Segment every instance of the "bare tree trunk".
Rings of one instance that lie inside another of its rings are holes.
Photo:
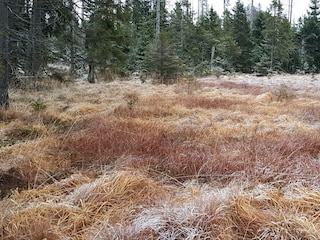
[[[228,3],[229,5],[229,0],[224,0],[223,7],[223,11],[225,12],[227,8]]]
[[[161,0],[156,0],[156,36],[155,34],[156,38],[157,43],[158,42],[160,33],[161,14],[160,10],[161,12]]]
[[[254,0],[252,0],[251,3],[250,19],[250,23],[252,27],[253,21],[254,15],[253,17],[254,13]]]
[[[0,108],[4,109],[8,109],[9,105],[8,86],[8,78],[9,74],[8,61],[9,48],[8,37],[8,10],[6,2],[6,0],[0,0]]]
[[[211,59],[210,63],[211,67],[211,71],[212,71],[214,67],[214,63],[215,51],[216,50],[214,45],[211,50]]]
[[[89,67],[88,78],[88,82],[91,83],[95,83],[95,69],[94,71],[95,67],[94,64],[90,63],[89,62]]]
[[[289,21],[292,25],[292,21],[293,7],[293,0],[289,0],[289,11],[288,9],[289,13],[288,16],[289,14]]]
[[[75,21],[73,18],[72,21],[70,24],[70,36],[71,40],[70,45],[70,73],[72,76],[75,72],[75,42],[74,44],[75,38],[75,31],[74,33],[75,27]],[[73,15],[75,10],[74,8],[74,5],[73,0],[69,0],[69,6],[72,13]]]
[[[28,66],[27,68],[29,73],[34,76],[39,72],[42,62],[41,53],[40,55],[41,49],[42,40],[41,25],[41,0],[33,0],[32,13],[30,27],[29,40],[28,55],[29,61]]]

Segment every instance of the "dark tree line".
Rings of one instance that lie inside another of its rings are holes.
[[[318,73],[320,69],[320,25],[319,18],[320,0],[311,0],[309,12],[296,25],[292,25],[284,13],[280,0],[270,0],[270,7],[265,11],[251,5],[246,7],[239,0],[230,10],[226,7],[222,18],[212,9],[196,20],[189,0],[177,1],[173,9],[169,11],[164,0],[130,0],[126,1],[106,0],[0,0],[0,103],[3,109],[8,107],[8,89],[9,81],[18,81],[20,77],[28,77],[29,81],[42,75],[49,63],[61,63],[70,66],[70,74],[76,74],[84,65],[88,71],[88,81],[93,83],[96,71],[125,76],[134,71],[148,72],[163,82],[167,83],[185,73],[199,75],[227,72],[255,73],[261,75],[277,72],[285,72],[289,73],[304,72]]]

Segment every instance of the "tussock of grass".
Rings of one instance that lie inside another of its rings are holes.
[[[311,105],[303,106],[302,108],[294,109],[294,110],[292,114],[296,116],[300,119],[312,124],[320,124],[320,106],[313,104],[309,104]]]
[[[130,220],[131,216],[135,212],[135,208],[140,205],[150,205],[157,199],[163,198],[166,194],[166,190],[152,180],[140,175],[124,172],[115,175],[111,178],[107,176],[102,176],[92,183],[84,185],[74,191],[67,199],[77,206],[90,210],[90,213],[94,215],[100,215],[111,223],[115,223],[123,221]]]
[[[22,118],[23,114],[19,112],[17,112],[10,110],[6,110],[0,109],[0,121],[7,122],[8,122],[18,119]]]
[[[286,196],[281,193],[271,189],[265,189],[265,193],[244,194],[242,188],[238,186],[238,189],[232,188],[225,188],[221,190],[206,188],[204,193],[198,195],[193,197],[189,197],[183,202],[168,203],[162,206],[157,206],[145,209],[135,217],[131,224],[127,225],[114,225],[107,222],[101,223],[98,228],[94,229],[89,237],[95,236],[99,239],[108,239],[116,236],[119,239],[135,239],[133,238],[145,239],[216,239],[301,239],[302,236],[308,239],[317,239],[319,236],[319,226],[316,222],[318,217],[315,215],[309,215],[302,206],[307,206],[315,209],[313,206],[318,204],[317,194],[314,192],[310,193],[311,197],[307,201],[299,195],[305,190],[301,189],[298,193],[293,190],[288,191]]]
[[[3,170],[6,171],[12,169],[19,174],[21,180],[25,183],[25,187],[51,183],[59,179],[63,178],[65,173],[69,174],[69,170],[66,168],[68,165],[68,160],[53,155],[52,152],[59,150],[59,143],[56,138],[47,138],[41,139],[42,138],[35,140],[9,146],[0,149],[0,164]],[[15,154],[19,152],[19,155]]]
[[[161,199],[165,198],[167,190],[162,187],[153,181],[141,175],[135,174],[128,172],[121,172],[112,176],[103,176],[93,181],[81,175],[74,175],[67,179],[53,185],[41,189],[28,191],[21,193],[15,193],[12,197],[12,201],[2,201],[0,205],[4,210],[0,220],[3,229],[0,235],[3,239],[8,239],[13,238],[18,239],[22,238],[41,239],[45,238],[52,239],[57,239],[69,237],[79,237],[92,226],[102,221],[107,221],[114,224],[118,222],[123,222],[128,221],[141,210],[143,206],[152,205],[156,199]]]
[[[220,189],[200,188],[198,194],[194,195],[186,192],[181,193],[175,198],[160,205],[159,204],[153,207],[146,208],[136,215],[132,222],[128,225],[120,224],[116,225],[103,222],[98,228],[94,229],[92,234],[88,237],[96,236],[99,239],[108,239],[112,238],[123,239],[209,239],[228,237],[223,239],[232,239],[231,237],[236,235],[232,233],[232,228],[227,227],[230,220],[227,216],[230,210],[231,204],[231,199],[239,194],[239,189],[231,188]],[[188,194],[183,199],[180,199],[181,194]]]

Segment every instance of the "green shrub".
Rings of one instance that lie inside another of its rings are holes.
[[[33,101],[31,104],[31,108],[32,107],[34,111],[38,112],[43,111],[47,108],[47,105],[41,100],[35,100],[37,101]]]
[[[295,96],[294,95],[288,88],[285,84],[281,84],[279,88],[275,92],[274,90],[274,95],[276,96],[278,101],[282,101],[291,99]]]
[[[138,101],[138,97],[137,93],[126,93],[124,96],[124,100],[125,100],[129,109],[132,110],[134,106]]]

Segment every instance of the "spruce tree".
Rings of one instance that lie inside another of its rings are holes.
[[[294,33],[288,20],[283,14],[283,10],[281,2],[278,0],[273,0],[265,19],[263,34],[264,38],[263,40],[265,53],[269,56],[270,62],[270,66],[269,68],[271,72],[276,71],[288,71],[288,65],[291,60],[294,49]]]
[[[148,71],[154,74],[154,77],[161,83],[167,84],[175,82],[178,77],[182,74],[182,63],[179,57],[174,52],[172,48],[174,46],[170,40],[167,33],[165,31],[161,31],[158,41],[153,44],[151,49],[146,58],[147,64],[146,64]]]
[[[303,48],[305,52],[306,56],[306,60],[305,65],[306,70],[310,72],[320,72],[320,24],[319,20],[320,10],[320,0],[311,0],[310,11],[308,11],[308,15],[304,18],[301,30],[301,36],[303,40]]]
[[[266,18],[267,18],[267,13],[263,11],[260,11],[253,20],[252,27],[251,35],[252,41],[254,46],[251,54],[254,64],[253,69],[255,73],[262,76],[267,75],[270,67],[270,60],[266,50],[266,44],[264,38],[264,34]]]
[[[121,2],[117,3],[112,0],[105,1],[101,0],[97,0],[89,5],[90,18],[86,25],[86,41],[87,61],[89,66],[89,70],[94,71],[96,65],[102,71],[108,70],[114,73],[119,74],[125,73],[124,72],[127,62],[126,62],[129,50],[130,42],[130,29],[128,26],[129,19],[127,14],[125,14],[125,9]],[[94,76],[94,74],[89,71],[88,76]],[[88,81],[93,82],[94,80],[90,78]]]
[[[222,68],[222,69],[226,71],[233,72],[236,70],[235,67],[235,63],[241,53],[241,50],[233,36],[233,22],[233,17],[231,13],[227,8],[224,13],[224,15],[222,27],[222,33],[219,39],[219,41],[217,45],[216,52],[217,57],[215,60],[215,65]]]
[[[150,1],[142,0],[131,1],[130,7],[131,11],[131,15],[130,37],[132,39],[129,51],[128,56],[127,66],[129,70],[134,71],[145,71],[147,67],[145,63],[146,63],[145,59],[149,48],[154,38],[154,24],[155,22],[153,16],[152,7]]]
[[[188,60],[187,64],[192,71],[193,72],[198,75],[203,75],[211,73],[211,61],[212,49],[216,49],[219,42],[220,42],[221,30],[221,21],[218,16],[216,12],[211,8],[207,15],[202,16],[194,26],[190,26],[186,42],[186,55],[188,56]]]
[[[251,60],[251,54],[253,47],[253,45],[250,39],[250,24],[243,4],[238,0],[234,9],[233,8],[232,28],[231,32],[233,37],[240,49],[240,53],[237,57],[233,59],[233,63],[237,71],[245,72],[247,73],[251,72],[252,63]]]

